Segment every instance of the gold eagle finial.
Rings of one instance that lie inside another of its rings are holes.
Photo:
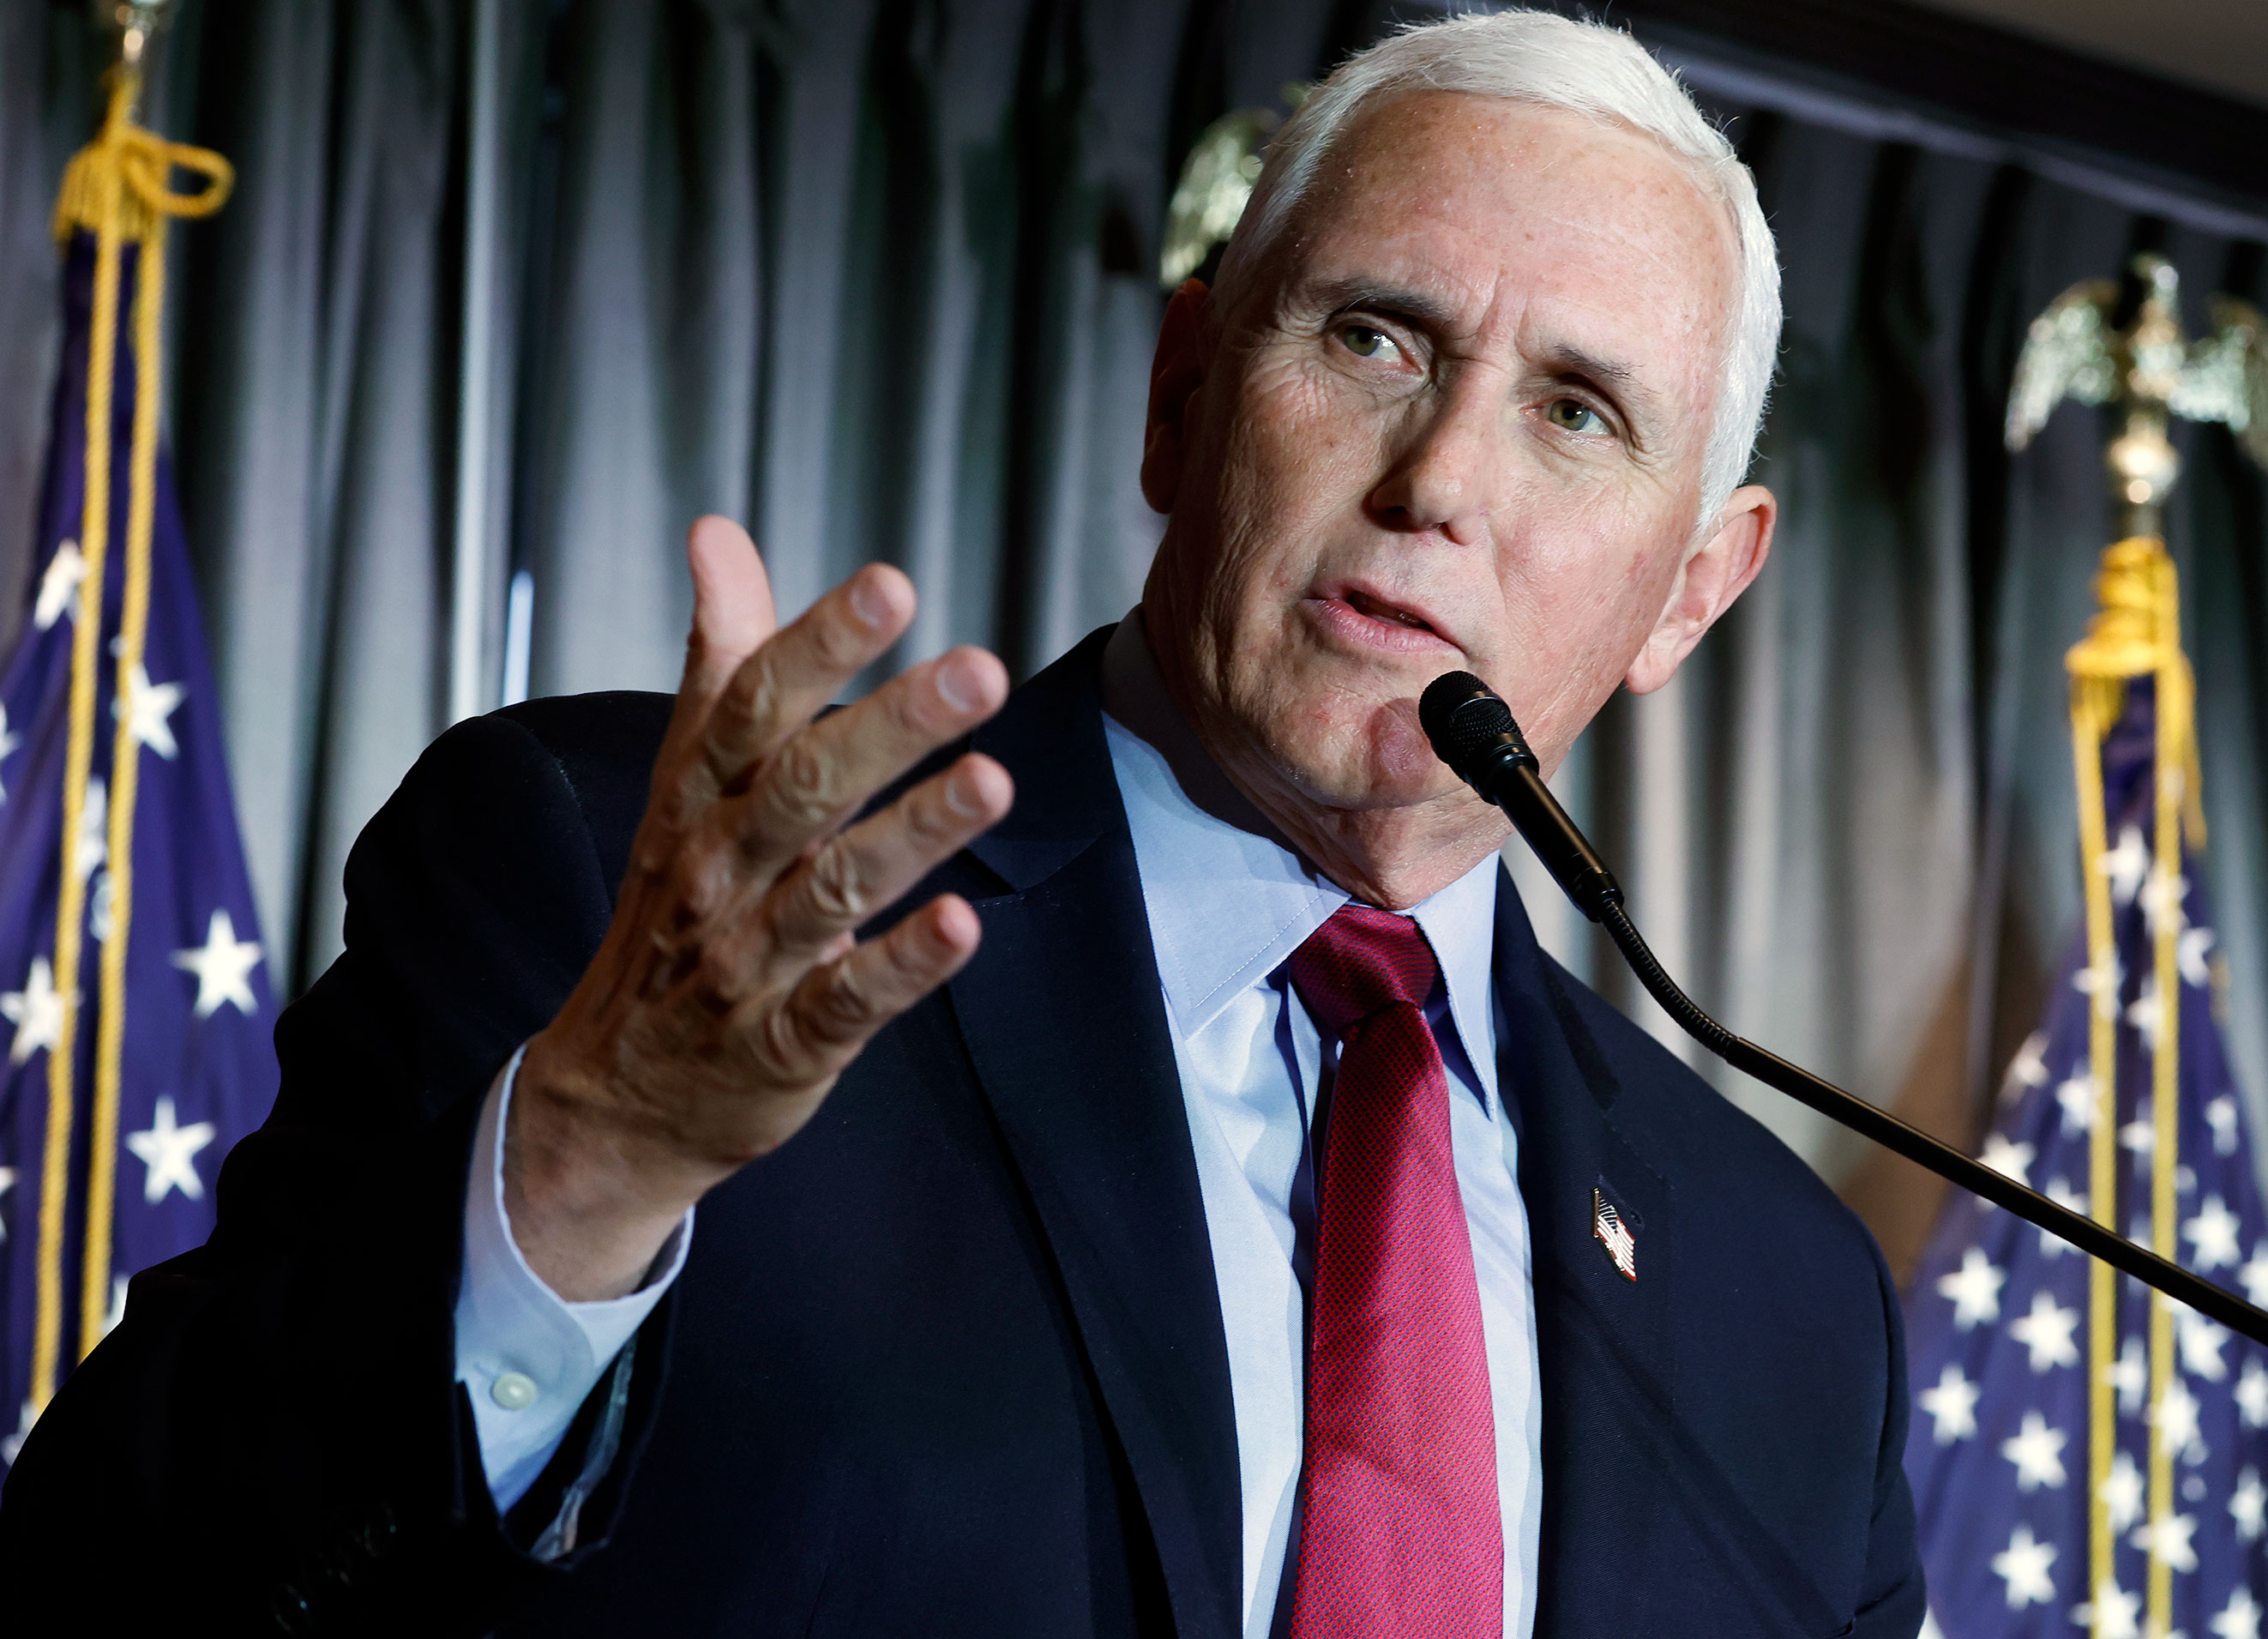
[[[2125,513],[2127,535],[2156,535],[2162,501],[2178,476],[2180,461],[2165,433],[2169,416],[2227,424],[2252,460],[2268,469],[2268,329],[2256,307],[2229,296],[2214,297],[2210,306],[2213,333],[2192,343],[2184,339],[2180,326],[2178,274],[2165,258],[2144,252],[2129,264],[2138,299],[2131,322],[2119,329],[2120,291],[2110,279],[2084,280],[2064,292],[2031,323],[2017,363],[2007,413],[2005,440],[2011,452],[2022,450],[2065,398],[2089,404],[2118,403],[2125,411],[2124,427],[2105,452],[2113,498]]]

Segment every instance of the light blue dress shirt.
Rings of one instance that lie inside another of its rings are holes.
[[[1284,845],[1205,758],[1166,695],[1137,614],[1122,624],[1104,657],[1105,733],[1131,832],[1201,1187],[1226,1336],[1242,1499],[1243,1620],[1247,1639],[1266,1639],[1289,1606],[1288,1547],[1304,1446],[1305,1293],[1314,1230],[1309,1111],[1336,1059],[1284,976],[1289,956],[1349,897]],[[1446,993],[1427,1012],[1449,1076],[1453,1155],[1470,1232],[1491,1383],[1506,1558],[1504,1628],[1508,1639],[1527,1639],[1533,1628],[1541,1506],[1540,1405],[1528,1228],[1516,1179],[1516,1136],[1498,1093],[1492,954],[1499,866],[1493,857],[1411,912],[1442,964]],[[457,1376],[469,1388],[485,1473],[498,1509],[510,1508],[534,1481],[603,1371],[681,1270],[695,1214],[689,1213],[640,1291],[606,1303],[565,1303],[534,1274],[513,1239],[504,1202],[501,1145],[518,1054],[491,1087],[477,1132],[466,1204],[465,1262],[455,1318]]]

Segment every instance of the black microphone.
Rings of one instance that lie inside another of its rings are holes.
[[[2268,1344],[2268,1312],[1930,1136],[1914,1126],[1726,1029],[1695,1004],[1664,971],[1624,909],[1622,890],[1603,861],[1543,782],[1538,764],[1505,702],[1471,673],[1452,672],[1437,678],[1420,697],[1419,719],[1438,756],[1479,794],[1503,811],[1580,911],[1608,931],[1639,982],[1678,1025],[1727,1063],[2252,1340]]]
[[[1438,756],[1486,800],[1502,809],[1572,902],[1594,923],[1606,906],[1620,904],[1624,895],[1615,878],[1544,783],[1536,760],[1505,702],[1473,674],[1454,671],[1438,678],[1424,690],[1419,707],[1420,721]]]

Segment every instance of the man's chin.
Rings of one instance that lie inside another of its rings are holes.
[[[1352,710],[1292,713],[1278,732],[1269,736],[1278,774],[1303,801],[1325,808],[1351,811],[1410,807],[1453,795],[1461,786],[1432,751],[1418,723],[1414,700],[1387,700],[1363,705],[1341,697],[1334,705]]]

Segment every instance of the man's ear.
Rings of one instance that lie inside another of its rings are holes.
[[[1776,525],[1778,504],[1771,491],[1752,484],[1735,491],[1719,513],[1715,532],[1688,550],[1659,621],[1625,676],[1631,693],[1646,694],[1665,684],[1699,640],[1754,580],[1765,564]]]
[[[1160,327],[1152,364],[1140,481],[1145,499],[1157,513],[1170,513],[1176,498],[1189,448],[1189,419],[1192,401],[1205,378],[1207,360],[1205,319],[1211,299],[1207,285],[1192,277],[1180,285],[1171,298]]]

